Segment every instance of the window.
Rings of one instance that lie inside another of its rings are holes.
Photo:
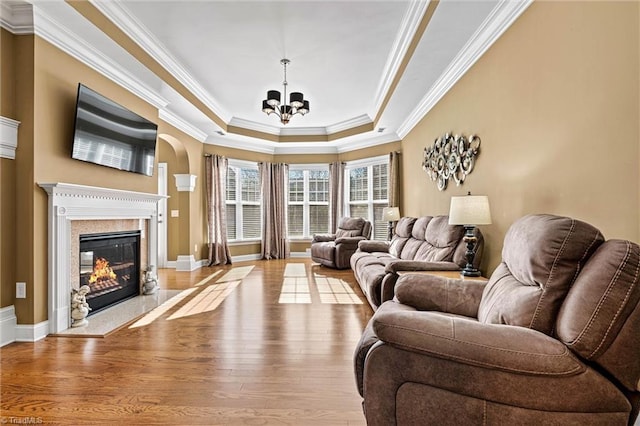
[[[291,165],[289,173],[288,233],[290,238],[311,238],[314,233],[327,233],[329,226],[329,172],[327,166],[306,166],[302,167]]]
[[[261,235],[261,192],[259,174],[257,164],[253,163],[248,163],[230,160],[227,174],[226,197],[227,221],[227,239],[233,241],[259,239]]]
[[[347,198],[345,212],[351,217],[362,217],[373,222],[372,238],[378,240],[387,240],[388,223],[383,220],[382,215],[383,208],[388,206],[388,160],[385,156],[349,163],[345,169],[346,177],[345,181]]]

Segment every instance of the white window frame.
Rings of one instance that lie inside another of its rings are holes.
[[[304,196],[302,202],[298,201],[290,202],[289,193],[289,186],[287,186],[287,205],[303,205],[303,235],[288,235],[289,240],[300,241],[311,240],[313,236],[310,232],[310,205],[324,205],[329,206],[329,199],[325,202],[320,202],[316,201],[312,202],[309,199],[309,190],[310,186],[309,181],[309,171],[324,171],[329,172],[329,164],[293,164],[289,166],[289,171],[303,171],[303,190]],[[327,229],[325,232],[329,233],[329,224],[327,224]]]
[[[367,205],[367,212],[369,220],[372,225],[372,239],[375,239],[376,224],[374,214],[374,207],[379,206],[388,207],[388,188],[387,191],[387,199],[381,200],[373,200],[373,166],[380,165],[387,165],[387,175],[389,172],[389,158],[387,154],[382,156],[372,157],[364,159],[347,162],[345,165],[343,181],[344,183],[343,189],[345,196],[343,210],[346,216],[351,216],[351,204],[358,204]],[[368,196],[366,201],[353,201],[350,199],[351,195],[350,186],[350,173],[352,169],[362,168],[367,167],[367,192]],[[385,226],[385,236],[387,230]]]
[[[258,202],[246,201],[242,201],[242,196],[241,169],[247,169],[256,170],[260,179],[259,175],[260,171],[257,162],[253,162],[241,160],[229,159],[228,162],[228,167],[234,169],[236,173],[235,201],[226,200],[226,187],[225,190],[225,205],[235,205],[235,214],[236,238],[227,240],[231,243],[257,242],[261,241],[261,237],[253,238],[237,238],[237,235],[244,236],[243,221],[243,205],[262,205],[262,193]],[[262,221],[262,213],[260,216],[260,236],[264,231]]]

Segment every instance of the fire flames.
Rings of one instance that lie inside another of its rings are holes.
[[[114,273],[107,260],[103,258],[97,258],[95,264],[94,270],[89,280],[90,284],[109,279],[116,279],[117,275]]]

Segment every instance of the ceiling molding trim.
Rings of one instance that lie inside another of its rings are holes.
[[[106,77],[155,107],[159,109],[166,107],[169,102],[139,80],[120,67],[86,43],[83,39],[45,14],[42,10],[36,7],[34,11],[35,34]]]
[[[414,38],[430,2],[430,1],[412,1],[406,12],[384,68],[383,74],[376,90],[374,101],[373,108],[369,115],[375,117],[380,109],[405,58],[407,52]]]
[[[233,117],[228,124],[230,129],[239,128],[262,133],[265,133],[281,138],[317,136],[325,136],[322,140],[329,140],[331,135],[374,123],[368,114],[361,115],[326,127],[297,127],[287,128],[268,125],[236,117]]]
[[[15,35],[25,35],[34,33],[33,16],[33,6],[27,3],[23,4],[13,4],[5,2],[0,2],[0,26]]]
[[[502,0],[492,11],[487,18],[456,56],[447,68],[421,101],[399,128],[397,132],[400,138],[404,138],[427,114],[457,82],[530,5],[534,0],[515,1],[511,0]]]
[[[225,122],[228,123],[231,118],[230,114],[224,111],[220,106],[213,98],[185,68],[175,59],[158,39],[140,22],[117,1],[102,1],[90,0],[91,4],[95,7],[126,34],[159,64],[172,75],[201,101],[216,115]]]
[[[355,117],[351,119],[340,122],[326,127],[326,134],[330,135],[351,129],[357,127],[374,122],[368,114],[362,114],[362,115]]]
[[[313,146],[306,146],[310,144],[290,146],[290,144],[275,147],[274,154],[284,155],[289,154],[337,154],[338,152],[337,147],[323,143],[324,144]]]
[[[230,121],[228,122],[228,126],[244,128],[245,129],[263,133],[267,133],[276,136],[280,136],[280,130],[277,126],[267,125],[244,119],[236,117],[232,117]]]
[[[159,109],[158,114],[159,118],[164,121],[181,131],[187,134],[200,142],[204,142],[207,138],[207,133],[201,130],[195,126],[178,116],[171,112],[164,109]]]
[[[325,136],[327,135],[326,127],[298,127],[284,128],[284,127],[280,129],[280,136],[314,136],[318,135]]]
[[[275,145],[266,141],[258,141],[240,140],[226,136],[225,137],[209,136],[205,142],[207,144],[230,148],[247,151],[251,151],[260,153],[271,154],[275,154]]]
[[[344,153],[361,149],[368,148],[379,145],[401,141],[399,137],[396,133],[389,133],[381,136],[374,137],[370,138],[365,138],[361,140],[357,141],[352,141],[342,142],[337,145],[338,153]]]

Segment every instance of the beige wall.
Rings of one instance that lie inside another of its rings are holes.
[[[15,160],[0,158],[0,308],[12,305],[15,294],[15,260],[14,252],[16,240],[15,223]],[[15,52],[15,40],[13,35],[4,29],[0,29],[0,116],[16,119],[15,108],[15,65],[16,61]]]
[[[7,44],[5,40],[13,38],[13,61],[19,72],[2,74],[2,83],[4,88],[6,80],[13,79],[16,93],[14,102],[2,100],[3,113],[7,108],[14,108],[14,118],[21,121],[15,162],[7,164],[7,160],[2,160],[2,204],[0,220],[2,224],[2,290],[0,298],[1,306],[15,305],[18,324],[34,324],[47,319],[48,282],[47,237],[47,195],[37,184],[49,182],[63,182],[153,193],[157,192],[157,176],[150,177],[124,172],[70,159],[77,85],[81,82],[141,115],[159,124],[159,130],[171,137],[180,154],[170,154],[159,145],[159,157],[165,152],[170,158],[170,169],[178,173],[201,174],[202,144],[165,123],[160,122],[155,108],[38,37],[30,36],[6,36],[3,31],[3,64],[6,57],[4,48]],[[203,194],[199,185],[193,193],[177,193],[175,197],[183,214],[175,228],[180,230],[174,246],[186,250],[177,254],[193,254],[196,243],[200,252],[203,241]],[[27,282],[27,299],[14,299],[15,281]],[[15,198],[13,209],[9,210],[7,199]],[[13,229],[19,230],[19,238],[10,236]],[[5,247],[12,238],[16,241],[9,250]],[[169,185],[175,188],[175,179]]]
[[[407,215],[448,214],[450,197],[470,191],[474,194],[487,194],[491,202],[493,225],[481,227],[488,240],[488,254],[483,263],[484,272],[490,273],[499,262],[502,242],[506,230],[515,219],[530,213],[549,213],[572,216],[596,225],[608,238],[640,239],[639,212],[639,98],[639,15],[637,2],[534,2],[527,10],[403,141],[404,196],[403,209]],[[481,151],[474,170],[462,187],[452,186],[440,193],[421,169],[422,150],[437,137],[449,131],[467,134],[476,133],[482,137]]]

